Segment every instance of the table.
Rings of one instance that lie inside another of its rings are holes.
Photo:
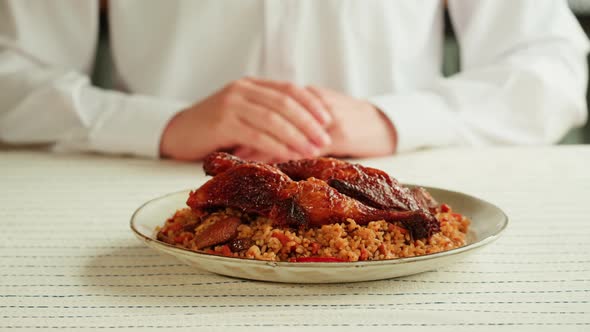
[[[4,233],[0,246],[0,329],[112,329],[147,330],[164,329],[210,331],[275,331],[344,330],[459,331],[477,329],[481,331],[590,331],[590,146],[565,146],[560,147],[535,147],[434,150],[364,161],[368,165],[385,169],[403,181],[462,191],[493,202],[505,210],[511,220],[508,230],[501,239],[458,264],[410,277],[372,282],[330,285],[277,284],[228,278],[192,268],[143,246],[131,233],[128,224],[132,212],[144,201],[166,193],[198,186],[205,178],[199,164],[86,155],[61,155],[40,151],[0,150],[0,225]]]

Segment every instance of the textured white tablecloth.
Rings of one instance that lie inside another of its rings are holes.
[[[128,225],[130,215],[142,202],[165,193],[196,187],[204,178],[200,165],[92,156],[69,156],[27,151],[3,151],[0,157],[0,329],[125,329],[136,330],[167,329],[200,331],[367,330],[408,331],[457,331],[477,329],[483,331],[590,331],[590,147],[570,147],[437,150],[365,161],[369,165],[384,169],[403,181],[456,190],[475,195],[492,202],[504,209],[511,219],[510,227],[501,239],[461,263],[432,272],[394,280],[336,285],[310,285],[278,284],[239,280],[210,274],[182,264],[145,247],[132,235]]]

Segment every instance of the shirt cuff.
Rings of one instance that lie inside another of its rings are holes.
[[[458,140],[456,115],[449,110],[449,106],[442,97],[433,93],[425,92],[414,92],[416,93],[375,96],[368,98],[368,101],[381,110],[392,123],[397,133],[397,152],[404,152],[416,150],[422,148],[446,146],[457,144]]]
[[[79,100],[81,108],[87,108],[85,114],[96,114],[96,119],[92,119],[94,123],[87,137],[89,149],[100,152],[123,154],[131,154],[145,157],[160,158],[160,142],[162,134],[168,123],[175,114],[187,107],[187,103],[140,95],[127,95],[119,92],[103,90],[90,86],[82,87]]]

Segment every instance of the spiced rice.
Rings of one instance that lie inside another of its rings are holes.
[[[271,220],[266,218],[245,215],[229,208],[203,217],[196,214],[188,208],[178,210],[173,217],[169,218],[163,227],[157,229],[159,239],[170,244],[191,250],[226,256],[271,261],[303,261],[317,257],[321,259],[331,258],[335,261],[353,261],[378,260],[417,256],[448,250],[466,245],[466,236],[470,222],[466,217],[453,212],[448,205],[444,204],[437,209],[436,218],[440,221],[441,231],[426,239],[413,239],[408,231],[401,226],[383,221],[374,221],[362,226],[350,219],[343,223],[326,225],[316,228],[297,229],[273,227]],[[223,244],[197,250],[193,238],[219,218],[227,217],[228,215],[241,217],[245,222],[238,227],[237,237],[233,239],[231,245]]]

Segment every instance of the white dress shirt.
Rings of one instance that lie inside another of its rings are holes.
[[[574,126],[583,124],[586,118],[585,92],[587,76],[586,56],[589,43],[564,0],[449,0],[448,6],[459,44],[462,72],[450,78],[442,78],[441,71],[443,36],[443,0],[248,0],[242,1],[220,0],[140,0],[110,1],[108,10],[111,48],[120,91],[109,91],[93,87],[89,80],[97,43],[99,10],[97,1],[63,0],[58,1],[0,0],[0,140],[10,143],[51,143],[58,149],[132,154],[157,157],[161,133],[174,113],[216,91],[229,82],[246,75],[326,87],[369,100],[388,116],[398,130],[398,151],[449,145],[536,144],[555,142]]]

